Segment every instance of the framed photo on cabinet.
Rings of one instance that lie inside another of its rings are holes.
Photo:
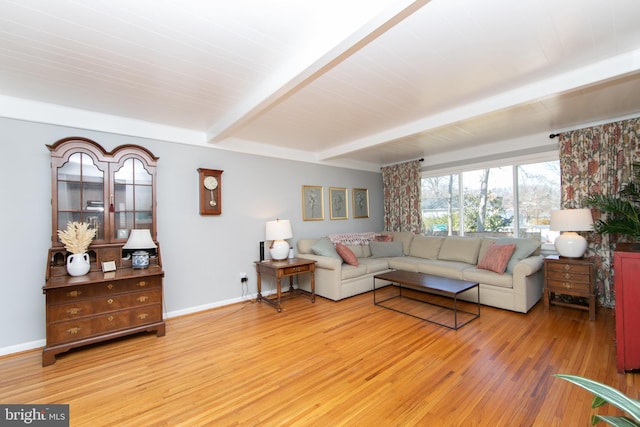
[[[301,197],[302,199],[302,205],[303,221],[319,221],[324,220],[324,213],[323,190],[323,186],[313,186],[303,185]]]
[[[354,218],[369,218],[369,206],[368,189],[360,188],[353,188],[353,199],[352,210]]]
[[[340,220],[347,219],[348,217],[347,188],[333,188],[333,187],[329,189],[330,201],[330,216],[331,220]]]

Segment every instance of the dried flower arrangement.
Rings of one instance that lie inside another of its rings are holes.
[[[68,252],[75,254],[83,254],[87,252],[89,246],[96,234],[96,229],[92,228],[89,228],[90,224],[82,222],[69,222],[66,229],[64,231],[58,230],[58,236]]]

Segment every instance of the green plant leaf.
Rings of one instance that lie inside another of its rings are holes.
[[[597,408],[605,405],[609,403],[604,399],[599,396],[594,396],[592,403],[592,408]]]
[[[627,417],[605,416],[594,415],[592,418],[592,425],[596,425],[598,422],[603,421],[615,427],[637,427],[638,423],[634,422],[634,421]]]
[[[640,420],[640,401],[628,397],[614,388],[590,379],[578,376],[563,374],[555,374],[556,377],[566,380],[583,388],[604,400],[610,404],[630,415],[636,421],[632,424],[618,424],[621,425],[632,425],[639,426]]]

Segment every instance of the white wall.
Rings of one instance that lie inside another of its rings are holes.
[[[83,136],[94,140],[108,150],[127,143],[142,145],[160,158],[157,166],[158,234],[165,273],[165,310],[171,316],[234,302],[242,299],[239,272],[249,273],[249,294],[256,293],[254,261],[258,258],[258,243],[264,239],[264,222],[277,218],[290,219],[294,236],[291,242],[304,237],[319,237],[333,232],[374,231],[383,229],[381,174],[242,154],[221,150],[8,119],[0,119],[0,142],[3,152],[0,169],[1,223],[0,268],[0,355],[45,345],[44,283],[47,251],[51,244],[51,176],[49,150],[44,146],[65,137]],[[352,219],[350,204],[348,220],[329,220],[327,200],[329,187],[347,187],[351,199],[351,188],[369,188],[370,219]],[[198,168],[222,169],[222,216],[200,216],[198,212]],[[325,221],[303,221],[301,211],[301,185],[317,185],[325,188]],[[265,290],[273,289],[273,283],[263,280]]]

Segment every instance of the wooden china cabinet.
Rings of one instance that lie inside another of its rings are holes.
[[[46,296],[46,345],[43,351],[43,366],[54,364],[56,355],[74,348],[145,331],[154,332],[159,336],[165,335],[165,324],[163,318],[163,272],[159,245],[156,239],[156,163],[158,158],[145,148],[134,145],[122,145],[107,153],[98,143],[85,138],[70,137],[47,146],[51,152],[52,192],[52,246],[48,253],[45,284],[43,290]],[[91,267],[86,275],[73,277],[66,273],[66,260],[69,255],[57,235],[57,230],[64,230],[70,221],[86,222],[98,231],[88,251]],[[148,269],[132,269],[131,252],[123,248],[132,229],[148,229],[157,248],[151,250]],[[115,267],[115,271],[103,271],[103,263]]]

